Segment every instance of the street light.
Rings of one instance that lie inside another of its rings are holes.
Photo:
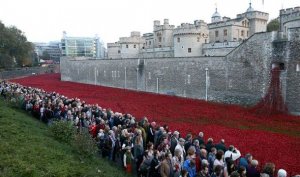
[[[124,86],[126,90],[127,86],[127,70],[125,66],[125,71],[124,76],[125,74],[124,78],[125,76],[124,80],[125,78],[125,85]]]
[[[156,93],[159,93],[159,78],[157,76],[156,80],[157,78],[156,83]]]
[[[205,68],[206,78],[206,90],[205,99],[207,102],[208,98],[208,68]]]
[[[137,71],[136,84],[136,88],[138,91],[138,74],[139,68],[137,66],[136,71]]]

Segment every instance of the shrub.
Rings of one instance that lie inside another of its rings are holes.
[[[97,148],[96,142],[87,131],[82,131],[78,133],[75,136],[72,144],[74,148],[79,155],[83,157],[93,157],[96,153],[98,149]]]
[[[74,128],[70,122],[62,121],[54,121],[50,128],[49,127],[50,132],[55,139],[61,142],[70,143],[74,138],[75,133],[75,129]]]

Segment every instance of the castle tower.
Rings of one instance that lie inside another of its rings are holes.
[[[195,19],[194,24],[184,23],[180,24],[182,25],[174,29],[174,56],[177,57],[186,57],[201,56],[202,54],[202,47],[204,43],[208,43],[209,39],[209,32],[207,24],[202,20],[196,20]]]
[[[237,18],[242,18],[246,17],[249,21],[249,25],[246,26],[249,26],[249,36],[253,35],[254,33],[265,32],[266,32],[267,28],[267,22],[269,18],[269,14],[267,13],[255,10],[252,6],[252,4],[250,1],[249,6],[245,13],[237,15]]]
[[[168,19],[164,19],[164,21],[163,25],[160,25],[160,21],[156,20],[154,21],[153,34],[153,38],[154,42],[153,46],[154,48],[158,48],[173,47],[173,30],[175,26],[169,24],[169,20]]]

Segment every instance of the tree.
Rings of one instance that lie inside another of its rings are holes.
[[[42,56],[39,57],[45,60],[49,60],[50,59],[50,55],[46,50],[44,51],[43,51]]]
[[[27,66],[32,64],[32,58],[33,46],[31,42],[28,42],[26,37],[21,30],[13,26],[9,27],[5,27],[5,26],[0,20],[0,67],[9,68],[7,67],[20,66]]]
[[[276,31],[278,31],[280,26],[280,22],[279,22],[278,18],[271,20],[267,25],[267,32]]]

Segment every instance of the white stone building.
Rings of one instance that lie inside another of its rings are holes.
[[[267,28],[267,22],[269,18],[269,14],[264,12],[256,11],[252,8],[251,3],[250,4],[250,5],[246,12],[241,14],[238,14],[236,18],[235,19],[231,19],[227,17],[225,17],[221,18],[221,15],[216,11],[213,15],[211,19],[211,23],[209,24],[208,25],[209,29],[209,33],[210,43],[226,42],[233,41],[242,41],[246,39],[255,33],[260,32],[265,32]]]
[[[257,11],[253,9],[250,2],[249,8],[243,13],[238,15],[233,19],[226,17],[221,17],[220,13],[216,10],[211,19],[211,23],[208,24],[201,20],[196,20],[194,24],[184,23],[176,28],[174,25],[170,25],[168,19],[164,19],[164,23],[162,25],[159,20],[154,20],[153,33],[145,33],[141,38],[139,34],[133,34],[128,38],[121,38],[117,43],[108,43],[108,59],[121,58],[156,58],[196,56],[225,56],[245,40],[255,33],[261,32],[265,32],[267,28],[267,22],[269,17],[268,13]]]
[[[145,39],[141,37],[140,32],[134,31],[132,31],[130,37],[120,37],[118,42],[113,43],[109,43],[107,44],[108,50],[108,59],[131,58],[138,58],[139,56],[140,51],[142,48],[144,44]]]
[[[206,23],[202,20],[197,20],[193,22],[195,23],[194,24],[184,23],[174,29],[173,35],[174,45],[174,57],[183,57],[190,56],[188,57],[197,56],[201,56],[202,54],[202,47],[204,43],[208,43],[209,39],[208,35],[209,35],[208,27]]]
[[[164,24],[161,25],[159,20],[155,20],[153,26],[153,33],[147,33],[143,35],[144,39],[145,39],[144,48],[141,50],[140,55],[141,58],[145,58],[164,57],[173,57],[174,55],[173,40],[173,33],[175,26],[169,24],[169,20],[168,19],[164,19]]]

